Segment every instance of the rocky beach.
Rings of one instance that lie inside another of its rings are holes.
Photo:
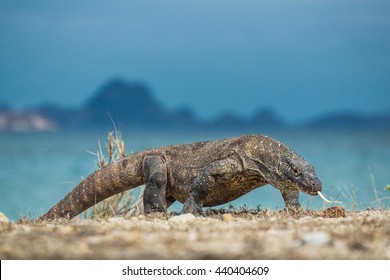
[[[232,211],[209,211],[202,217],[195,217],[189,214],[179,215],[172,213],[165,216],[156,215],[123,217],[110,217],[102,219],[74,219],[70,221],[59,221],[52,223],[36,223],[24,220],[12,224],[4,215],[0,220],[0,259],[171,259],[353,259],[390,259],[390,211],[369,209],[364,211],[346,211],[342,208],[335,207],[317,211],[303,210],[293,213],[284,211],[254,210],[243,209]]]

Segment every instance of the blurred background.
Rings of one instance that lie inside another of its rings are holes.
[[[95,0],[63,1],[43,0],[38,2],[1,0],[0,8],[0,210],[13,219],[26,215],[35,216],[42,213],[59,200],[81,180],[96,169],[96,158],[85,151],[96,152],[99,140],[104,144],[108,130],[113,130],[113,122],[122,131],[128,152],[164,145],[222,138],[245,133],[265,133],[284,142],[313,164],[324,184],[324,193],[345,203],[346,208],[361,209],[373,207],[389,207],[389,192],[383,189],[390,183],[390,30],[390,3],[386,1],[287,1],[202,1],[105,1]],[[278,191],[267,185],[234,202],[235,206],[283,208],[283,202]],[[301,203],[311,208],[323,206],[317,198],[302,196]]]

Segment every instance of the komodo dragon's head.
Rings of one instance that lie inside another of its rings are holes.
[[[281,183],[287,188],[296,188],[305,193],[311,195],[318,195],[318,192],[322,192],[322,184],[315,171],[312,165],[309,164],[305,159],[298,155],[293,152],[295,154],[288,156],[281,156],[281,164],[279,168],[279,173],[281,177]]]
[[[263,137],[260,141],[260,145],[256,142],[258,160],[254,160],[258,163],[260,173],[268,180],[270,184],[281,190],[296,189],[310,195],[317,195],[327,203],[342,203],[339,201],[331,201],[324,197],[322,193],[322,184],[313,167],[301,156],[285,145],[276,140],[269,137]]]
[[[301,156],[285,145],[278,141],[269,137],[263,137],[260,142],[255,144],[257,156],[256,157],[260,172],[272,185],[281,190],[286,189],[298,189],[303,192],[310,195],[318,195],[322,188],[322,184],[313,167]]]

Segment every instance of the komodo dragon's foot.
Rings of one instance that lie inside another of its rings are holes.
[[[185,202],[181,213],[184,214],[188,214],[188,213],[192,214],[196,216],[202,216],[203,213],[202,208],[199,204],[195,203],[191,198],[187,198],[187,199]]]

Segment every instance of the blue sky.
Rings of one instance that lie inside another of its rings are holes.
[[[191,106],[200,117],[211,117],[226,111],[248,116],[261,107],[273,108],[284,118],[294,121],[336,111],[351,110],[365,113],[390,112],[390,1],[333,0],[321,1],[298,0],[248,1],[217,0],[135,1],[102,1],[98,0],[60,1],[51,0],[33,1],[0,0],[0,100],[18,109],[48,101],[68,106],[80,105],[105,82],[113,77],[146,82],[160,101],[169,108]]]

